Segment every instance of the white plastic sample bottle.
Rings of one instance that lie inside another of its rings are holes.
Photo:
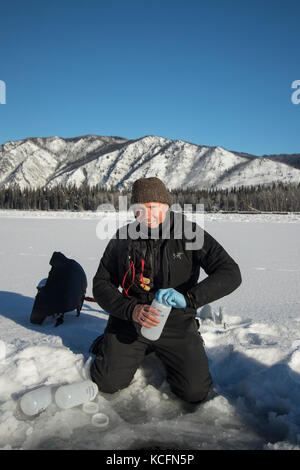
[[[55,395],[55,401],[58,407],[64,409],[68,409],[85,403],[94,399],[98,392],[98,388],[97,384],[90,380],[86,380],[84,381],[61,386],[56,390]]]
[[[20,402],[20,406],[23,413],[29,416],[33,416],[43,411],[50,405],[53,400],[53,396],[52,387],[44,386],[37,389],[31,391],[22,396]]]
[[[150,340],[154,341],[158,340],[161,335],[163,329],[172,308],[171,306],[167,306],[166,304],[158,302],[155,298],[151,304],[152,307],[159,311],[160,314],[158,318],[159,319],[159,323],[158,324],[154,326],[154,325],[149,328],[142,326],[141,330],[141,334],[146,338]]]

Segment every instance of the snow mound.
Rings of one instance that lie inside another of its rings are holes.
[[[282,328],[239,318],[224,313],[225,326],[208,318],[202,319],[200,310],[200,331],[204,340],[214,384],[215,393],[201,404],[191,404],[184,402],[172,393],[166,380],[164,368],[154,353],[146,357],[129,387],[114,394],[99,393],[95,399],[99,404],[100,410],[110,418],[108,428],[102,430],[93,426],[89,415],[79,406],[66,410],[59,409],[54,401],[46,410],[31,418],[22,413],[19,403],[24,393],[44,385],[55,386],[85,380],[88,376],[90,364],[94,356],[87,352],[75,353],[58,338],[46,344],[41,333],[40,342],[36,337],[34,345],[27,341],[5,343],[6,354],[0,364],[0,448],[5,449],[144,449],[152,448],[177,449],[298,449],[300,444],[299,406],[300,349],[294,341],[295,350],[287,350],[279,346]],[[69,316],[62,327],[68,328]],[[61,329],[62,339],[66,330]]]

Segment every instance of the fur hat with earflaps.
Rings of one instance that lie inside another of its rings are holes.
[[[132,187],[131,204],[142,204],[150,202],[158,202],[166,204],[171,205],[172,200],[171,195],[163,182],[159,178],[155,177],[150,177],[148,178],[141,178],[135,181]]]

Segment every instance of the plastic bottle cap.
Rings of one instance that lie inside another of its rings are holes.
[[[82,408],[85,413],[90,414],[95,414],[99,411],[99,407],[98,403],[94,402],[86,402],[88,403],[84,403]]]
[[[108,416],[103,413],[96,413],[92,418],[92,424],[97,427],[101,428],[105,428],[108,424],[109,423],[109,419]]]

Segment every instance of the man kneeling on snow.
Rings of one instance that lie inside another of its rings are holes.
[[[128,386],[132,380],[137,369],[148,352],[154,351],[165,367],[167,380],[173,393],[186,401],[196,403],[202,401],[207,395],[212,383],[208,362],[196,317],[197,309],[230,293],[241,284],[240,268],[219,243],[196,223],[188,220],[182,212],[175,212],[170,209],[171,196],[164,184],[159,178],[139,178],[133,185],[131,203],[135,213],[135,221],[120,228],[109,242],[106,248],[93,281],[93,295],[95,300],[110,315],[101,342],[101,350],[96,351],[96,357],[91,367],[91,376],[102,392],[113,393]],[[151,328],[159,322],[158,311],[149,305],[155,297],[160,301],[172,307],[172,309],[159,339],[152,341],[142,336],[141,327]],[[209,275],[198,283],[200,267]],[[193,234],[196,244],[191,237],[186,237],[186,233]],[[121,293],[118,286],[122,286]]]

